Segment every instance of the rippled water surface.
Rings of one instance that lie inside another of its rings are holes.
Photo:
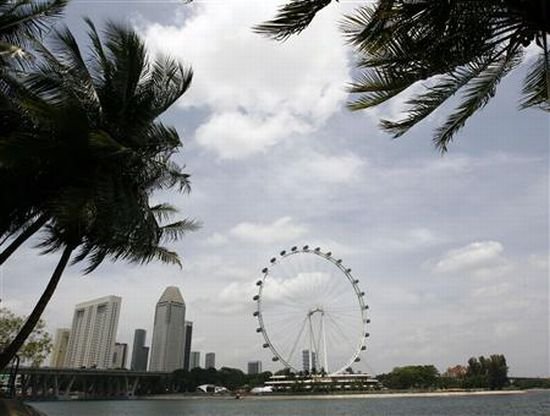
[[[524,416],[533,415],[550,416],[550,391],[542,392],[529,392],[518,395],[488,396],[431,397],[395,398],[303,399],[271,399],[267,398],[235,400],[231,399],[210,399],[158,400],[71,402],[51,402],[33,403],[34,406],[52,416],[208,416],[361,416],[365,415],[382,416],[388,415],[403,416]]]

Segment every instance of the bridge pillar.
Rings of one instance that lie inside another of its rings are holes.
[[[64,394],[65,399],[69,399],[71,392],[71,390],[76,378],[76,376],[72,376],[69,380],[69,381],[66,387]]]
[[[58,376],[59,375],[55,374],[53,376],[53,384],[54,382],[53,390],[53,394],[56,399],[59,398],[59,383]]]
[[[132,385],[131,392],[130,390],[132,398],[135,394],[139,381],[139,376],[136,376]]]

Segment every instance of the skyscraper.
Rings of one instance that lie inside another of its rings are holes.
[[[190,370],[192,370],[194,368],[200,368],[200,352],[198,351],[192,351],[191,353],[190,366]]]
[[[315,351],[311,351],[311,355],[309,350],[306,349],[302,351],[302,356],[303,370],[308,372],[312,371],[319,370],[317,367],[317,357]],[[310,357],[311,359],[311,367],[310,364]]]
[[[119,317],[121,298],[116,296],[107,296],[76,305],[65,360],[65,367],[77,368],[84,367],[111,368]]]
[[[146,335],[146,331],[143,329],[136,329],[134,335],[133,348],[132,353],[131,366],[131,370],[138,371],[146,371],[148,358],[149,348],[145,347]]]
[[[205,368],[207,369],[211,368],[215,368],[215,354],[214,352],[210,352],[205,354]]]
[[[262,362],[260,361],[251,361],[249,362],[248,363],[248,373],[249,375],[253,375],[260,374],[262,371]]]
[[[115,343],[115,346],[113,355],[112,368],[117,369],[125,369],[126,367],[127,352],[128,348],[128,344],[124,343]]]
[[[70,329],[66,328],[61,328],[56,330],[52,352],[50,366],[56,368],[60,368],[64,366],[65,359],[70,335]]]
[[[190,362],[191,348],[192,338],[193,322],[189,321],[185,321],[185,337],[184,360],[184,364],[183,368],[187,371],[189,371],[190,367]]]
[[[150,371],[173,371],[184,367],[185,333],[185,304],[182,296],[178,288],[173,287],[167,287],[156,305],[151,352]]]

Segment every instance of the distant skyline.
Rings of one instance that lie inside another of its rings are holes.
[[[262,360],[264,370],[278,370],[255,330],[254,305],[255,282],[273,255],[294,245],[317,245],[344,259],[366,290],[372,321],[367,353],[356,369],[378,374],[408,364],[435,364],[439,370],[465,363],[469,357],[497,353],[505,354],[512,376],[550,376],[549,339],[549,154],[550,122],[547,114],[535,110],[518,111],[516,101],[524,73],[518,72],[503,81],[493,101],[461,130],[446,155],[440,155],[431,144],[432,131],[442,114],[436,113],[404,137],[394,141],[376,127],[380,116],[396,117],[395,103],[368,112],[350,113],[345,106],[353,59],[337,26],[342,13],[356,4],[333,2],[303,34],[284,43],[270,41],[252,33],[250,27],[272,16],[281,0],[218,2],[196,0],[188,5],[170,2],[133,2],[130,10],[127,3],[70,2],[66,21],[81,40],[85,37],[81,16],[89,15],[99,28],[108,19],[125,21],[137,28],[153,52],[170,54],[193,67],[195,75],[190,91],[162,120],[177,129],[185,146],[175,157],[192,175],[191,195],[156,194],[153,201],[171,201],[185,216],[202,221],[203,228],[171,246],[183,256],[183,269],[157,264],[143,266],[106,263],[90,275],[83,276],[80,266],[69,267],[45,313],[48,331],[70,326],[73,304],[112,293],[123,298],[117,342],[132,344],[135,328],[142,328],[152,335],[155,304],[166,286],[178,286],[188,306],[185,319],[193,321],[193,351],[215,351],[217,364],[245,369],[249,360]],[[0,270],[0,304],[19,314],[27,314],[45,286],[60,254],[40,256],[33,241],[25,245]]]

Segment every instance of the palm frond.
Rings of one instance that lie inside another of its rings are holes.
[[[348,91],[353,94],[360,94],[358,98],[348,102],[347,106],[350,110],[355,111],[361,110],[376,106],[383,103],[402,92],[414,83],[415,79],[405,75],[403,76],[397,75],[390,71],[378,70],[380,71],[369,70],[357,76],[355,81],[349,86]]]
[[[159,57],[154,60],[149,82],[145,84],[145,89],[154,93],[152,104],[154,111],[152,119],[156,118],[177,101],[189,88],[191,84],[193,76],[193,72],[191,68],[187,68],[182,65],[173,59],[168,57]]]
[[[159,228],[162,234],[162,239],[165,241],[176,241],[189,232],[195,231],[199,229],[200,225],[197,221],[193,220],[186,219],[165,225]]]
[[[532,107],[537,107],[545,111],[550,111],[550,55],[548,52],[542,51],[538,56],[532,65],[524,81],[524,85],[522,91],[522,98],[520,102],[520,108],[524,109]]]
[[[290,0],[287,4],[280,7],[275,17],[271,20],[258,25],[253,28],[253,31],[279,41],[284,41],[290,36],[303,32],[315,17],[317,13],[330,4],[333,0]]]
[[[158,221],[163,221],[167,220],[179,211],[175,208],[175,207],[169,204],[165,203],[163,203],[150,207],[150,209],[157,220]]]
[[[173,264],[178,266],[182,269],[182,264],[180,259],[177,253],[169,250],[164,247],[159,246],[154,248],[152,252],[152,257],[153,257],[162,262],[168,264]]]
[[[492,57],[481,57],[481,58],[469,64],[459,68],[449,75],[438,77],[430,82],[434,84],[430,86],[425,86],[423,93],[414,96],[405,102],[407,117],[398,121],[393,121],[382,119],[381,124],[382,129],[391,133],[396,138],[404,134],[435,111],[462,88],[472,80],[477,77],[485,70],[492,61]]]
[[[448,144],[452,141],[453,137],[456,133],[474,113],[486,105],[495,94],[497,85],[508,73],[520,63],[523,55],[522,49],[518,47],[516,50],[508,50],[506,54],[495,60],[483,71],[466,85],[464,92],[462,101],[453,113],[448,117],[446,122],[436,130],[434,141],[435,145],[443,152],[447,151]]]
[[[0,1],[0,41],[19,47],[25,47],[33,40],[39,39],[46,31],[51,29],[52,21],[61,16],[69,0],[47,0],[43,1],[17,0],[10,1],[6,0]]]

